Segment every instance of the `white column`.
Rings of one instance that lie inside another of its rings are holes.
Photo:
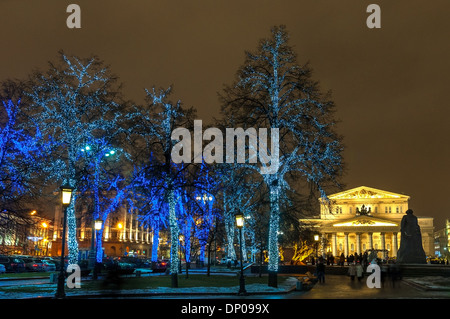
[[[106,241],[108,241],[110,237],[110,217],[109,215],[105,221],[104,225],[103,238]]]
[[[385,233],[383,232],[380,233],[381,239],[381,249],[385,250],[384,249],[385,249]],[[383,258],[387,257],[386,256],[386,255],[385,251],[383,251],[382,254]]]
[[[138,235],[139,229],[139,227],[137,219],[137,214],[138,213],[134,212],[133,213],[134,218],[133,223],[135,225],[134,228],[134,241],[137,242],[139,241]]]
[[[393,241],[392,250],[393,250],[392,252],[392,256],[395,257],[397,256],[398,248],[398,241],[397,232],[394,232],[392,237]]]
[[[337,237],[336,233],[332,233],[332,252],[333,256],[337,257]]]
[[[127,234],[127,219],[128,215],[126,209],[127,208],[122,209],[124,210],[123,216],[123,220],[122,235],[123,241],[127,241],[126,232]]]
[[[322,233],[321,236],[321,241],[320,256],[324,257],[325,259],[326,257],[326,249],[325,244],[326,246],[326,242],[325,238],[328,238],[328,234],[326,233]]]
[[[344,243],[344,254],[346,258],[349,254],[349,235],[348,233],[344,233],[345,238]]]
[[[130,213],[129,220],[130,218],[129,225],[129,241],[132,242],[133,240],[133,213]]]
[[[359,256],[361,253],[361,238],[360,233],[356,233],[356,251]]]

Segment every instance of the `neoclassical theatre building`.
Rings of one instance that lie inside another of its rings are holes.
[[[401,221],[408,208],[409,196],[364,186],[329,195],[329,203],[320,198],[320,217],[300,220],[301,222],[314,228],[321,236],[321,250],[322,255],[340,256],[342,253],[346,256],[363,253],[371,249],[377,249],[379,258],[396,257],[400,244],[400,231]],[[418,219],[421,230],[423,247],[427,256],[434,255],[433,217],[422,217],[419,212],[413,212]]]

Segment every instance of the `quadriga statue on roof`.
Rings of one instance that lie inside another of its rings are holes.
[[[420,228],[417,217],[413,213],[412,209],[408,209],[405,216],[402,218],[401,225],[401,238],[400,247],[397,254],[397,262],[399,263],[426,264],[426,256],[422,244],[422,238]]]

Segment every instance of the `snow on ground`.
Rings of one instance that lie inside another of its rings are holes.
[[[436,276],[426,276],[422,277],[416,277],[404,278],[405,280],[414,284],[415,284],[423,289],[429,290],[433,290],[450,291],[450,277]]]
[[[125,290],[119,291],[115,290],[89,291],[89,294],[94,295],[98,295],[110,293],[117,294],[123,293],[130,294],[197,294],[201,293],[206,294],[236,294],[239,290],[239,286],[235,286],[231,287],[204,287],[182,288],[175,288],[163,287],[148,289],[141,289]],[[0,291],[0,299],[23,299],[43,297],[52,297],[55,295],[56,289],[55,285],[43,284],[39,285],[33,285],[34,288],[39,288],[46,292],[26,293],[18,293],[10,291],[9,287],[12,288],[15,286],[3,287]],[[281,284],[277,288],[271,287],[265,284],[248,284],[245,286],[247,293],[284,293],[294,288],[298,280],[294,277],[289,277]],[[85,295],[88,293],[84,290],[72,289],[66,289],[65,290],[67,297],[74,296]]]

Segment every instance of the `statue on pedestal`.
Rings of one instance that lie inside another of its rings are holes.
[[[426,264],[426,256],[422,244],[422,238],[420,228],[417,217],[413,215],[413,211],[410,209],[408,209],[405,216],[402,218],[401,225],[401,238],[400,247],[397,254],[397,262],[400,263],[422,264]]]

